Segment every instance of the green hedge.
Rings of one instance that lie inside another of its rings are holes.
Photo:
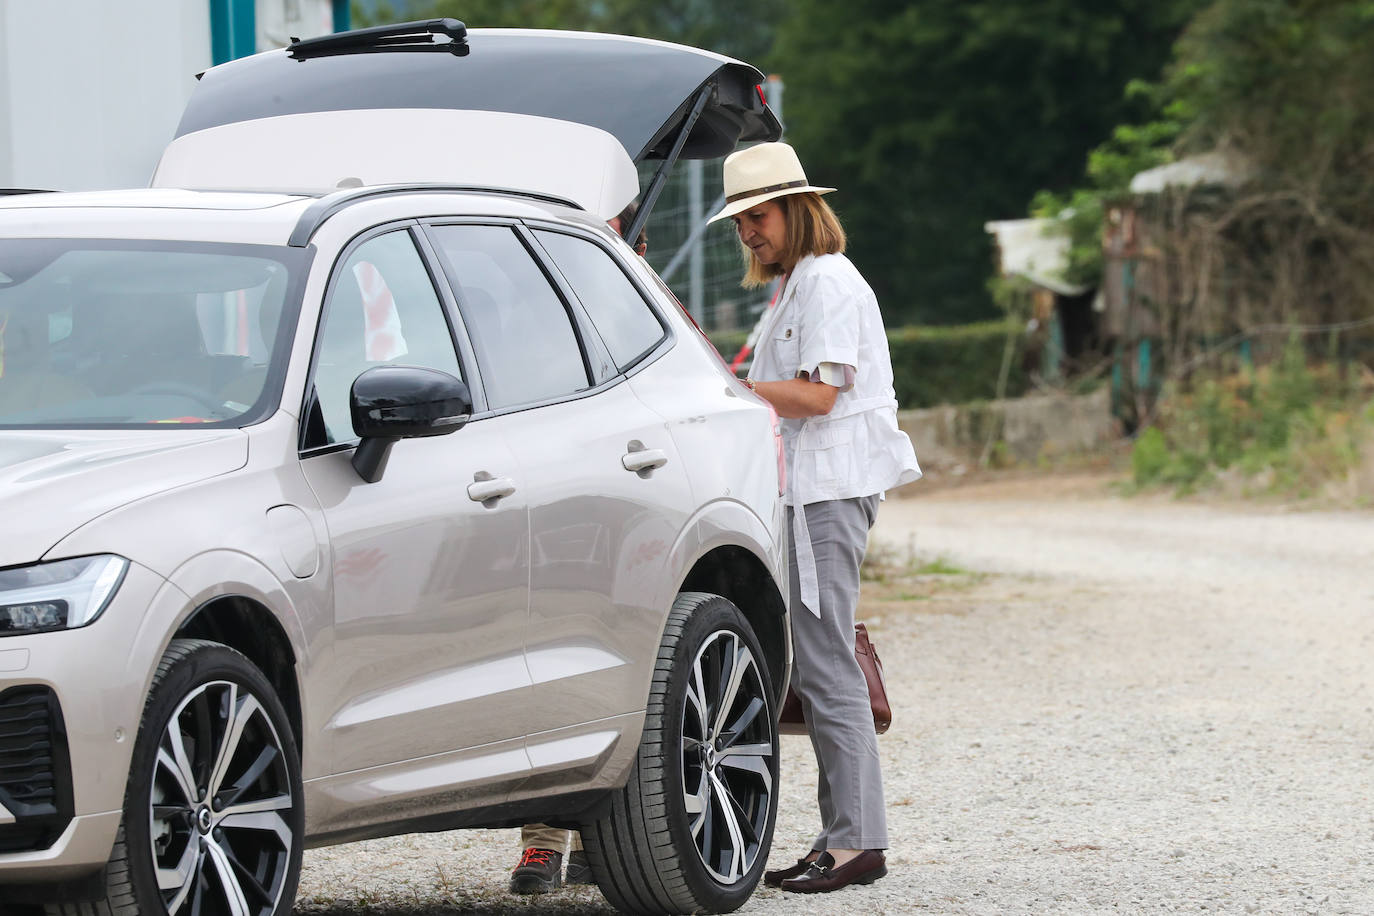
[[[913,408],[990,399],[994,398],[1009,330],[1015,333],[1015,343],[1005,396],[1014,397],[1024,394],[1030,385],[1022,365],[1024,335],[1001,320],[957,326],[908,326],[889,329],[888,336],[897,397],[901,408]],[[727,361],[733,358],[746,339],[747,331],[712,333],[710,338]]]

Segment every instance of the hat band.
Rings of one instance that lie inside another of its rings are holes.
[[[805,179],[801,179],[737,193],[726,197],[726,203],[732,203],[742,199],[787,189],[807,186],[809,182]]]

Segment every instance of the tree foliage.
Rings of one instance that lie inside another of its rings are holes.
[[[788,0],[758,0],[745,7],[732,0],[656,0],[652,4],[637,0],[395,0],[391,3],[381,3],[371,12],[355,4],[354,21],[362,25],[446,16],[460,19],[470,27],[537,28],[599,31],[665,40],[705,48],[758,64],[766,57],[773,43],[774,23],[785,15]]]
[[[1117,127],[1111,141],[1090,154],[1084,185],[1070,196],[1040,195],[1035,202],[1041,213],[1062,212],[1073,240],[1071,266],[1078,280],[1093,282],[1101,271],[1101,213],[1115,205],[1127,205],[1141,214],[1149,245],[1143,262],[1155,278],[1148,302],[1174,374],[1186,375],[1212,358],[1208,341],[1254,339],[1257,349],[1278,353],[1275,334],[1299,326],[1331,336],[1328,348],[1343,359],[1369,345],[1374,318],[1374,93],[1374,3],[1369,0],[1215,0],[1190,23],[1159,83],[1142,89],[1153,116]],[[1132,195],[1127,188],[1131,174],[1169,158],[1219,153],[1236,166],[1230,186],[1173,187],[1160,194]]]
[[[472,26],[590,29],[677,41],[738,57],[784,77],[787,139],[797,145],[812,181],[840,188],[830,199],[843,216],[851,238],[851,254],[878,291],[890,321],[961,322],[996,314],[985,285],[993,255],[983,222],[1020,213],[1037,189],[1067,190],[1080,180],[1084,155],[1144,103],[1122,95],[1122,88],[1135,77],[1156,78],[1178,31],[1201,0],[1017,0],[854,0],[840,7],[827,0],[758,0],[748,5],[719,0],[394,0],[354,14],[358,25],[444,15],[458,17]]]
[[[1037,188],[1068,189],[1080,180],[1084,155],[1133,110],[1122,89],[1134,77],[1156,77],[1178,32],[1197,3],[1192,0],[1122,0],[1109,4],[1064,0],[968,0],[964,2],[857,0],[847,4],[841,19],[824,0],[796,0],[792,15],[780,24],[775,63],[787,82],[786,125],[813,181],[841,188],[831,199],[851,232],[852,256],[876,288],[888,314],[919,321],[958,321],[995,312],[985,285],[993,254],[983,222],[1021,213]]]
[[[1086,170],[1087,185],[1061,193],[1043,189],[1033,197],[1030,210],[1033,216],[1059,220],[1058,231],[1068,234],[1070,247],[1064,279],[1077,285],[1095,287],[1100,283],[1103,266],[1102,233],[1109,206],[1127,201],[1130,197],[1129,184],[1136,174],[1173,160],[1172,147],[1184,128],[1177,106],[1169,106],[1171,110],[1141,124],[1125,124],[1116,126],[1108,139],[1088,154]],[[1127,88],[1128,97],[1145,100],[1151,111],[1159,111],[1162,90],[1159,85],[1134,80]]]

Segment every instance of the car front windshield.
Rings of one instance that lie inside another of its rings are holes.
[[[50,239],[0,239],[0,428],[98,428],[191,425],[238,426],[262,420],[277,405],[299,294],[308,255],[302,250],[274,246],[147,241]]]

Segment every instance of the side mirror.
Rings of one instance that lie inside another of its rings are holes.
[[[362,479],[370,483],[380,479],[385,469],[391,446],[399,439],[445,435],[460,429],[469,420],[472,410],[471,395],[465,383],[446,372],[428,368],[404,366],[379,366],[367,370],[356,378],[351,388],[350,405],[353,428],[361,441],[352,458],[352,465]]]

